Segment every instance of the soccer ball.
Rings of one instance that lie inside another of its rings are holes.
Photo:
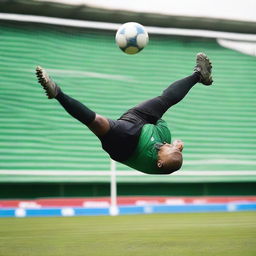
[[[122,51],[128,54],[135,54],[142,50],[147,44],[149,39],[148,34],[144,27],[141,24],[133,22],[129,22],[124,24],[117,30],[117,31],[115,39],[117,44]]]

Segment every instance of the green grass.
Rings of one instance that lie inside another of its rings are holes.
[[[83,255],[94,256],[98,255],[103,256],[124,256],[128,255],[137,256],[156,256],[173,256],[177,255],[182,256],[196,256],[200,255],[207,256],[211,255],[240,256],[256,255],[256,212],[235,212],[233,213],[214,213],[143,215],[110,217],[110,216],[89,217],[43,218],[4,218],[0,219],[0,256],[7,256],[11,255],[20,256],[29,256],[33,255],[38,256],[58,256]]]

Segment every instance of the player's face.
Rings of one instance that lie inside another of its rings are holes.
[[[180,140],[174,140],[172,144],[164,143],[164,145],[160,147],[159,153],[162,154],[169,154],[173,152],[182,152],[184,145],[184,143]]]
[[[158,155],[160,159],[165,159],[166,157],[169,158],[169,155],[173,153],[180,153],[180,155],[183,148],[181,148],[181,145],[178,147],[172,144],[167,144],[168,143],[164,144],[164,145],[160,147]]]
[[[158,152],[158,163],[157,163],[159,168],[163,168],[168,169],[168,168],[172,169],[172,166],[175,170],[175,166],[177,166],[179,162],[182,163],[182,152],[184,145],[184,143],[180,140],[176,140],[171,144],[165,143],[165,144],[161,146]]]

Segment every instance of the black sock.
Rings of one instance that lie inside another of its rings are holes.
[[[196,72],[191,75],[175,82],[170,85],[167,89],[165,89],[160,97],[164,100],[167,105],[167,107],[169,107],[175,104],[176,104],[184,98],[189,91],[200,79],[200,74]]]
[[[75,118],[81,122],[86,125],[89,125],[95,119],[96,113],[94,112],[78,101],[65,94],[60,90],[57,96],[55,97],[68,113]]]

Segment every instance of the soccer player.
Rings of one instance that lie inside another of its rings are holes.
[[[116,120],[109,119],[96,113],[78,101],[63,93],[59,86],[50,78],[44,69],[39,66],[36,69],[36,74],[39,82],[44,89],[49,99],[55,98],[64,108],[69,114],[87,126],[100,140],[103,148],[110,156],[113,159],[142,172],[150,174],[169,174],[180,169],[183,161],[182,154],[184,143],[180,140],[176,140],[171,143],[171,135],[166,122],[161,119],[163,115],[169,108],[183,99],[188,92],[195,84],[200,83],[208,86],[213,82],[211,74],[212,65],[207,56],[203,53],[198,53],[196,57],[196,64],[193,74],[173,83],[163,91],[161,95],[143,102],[129,110]]]

